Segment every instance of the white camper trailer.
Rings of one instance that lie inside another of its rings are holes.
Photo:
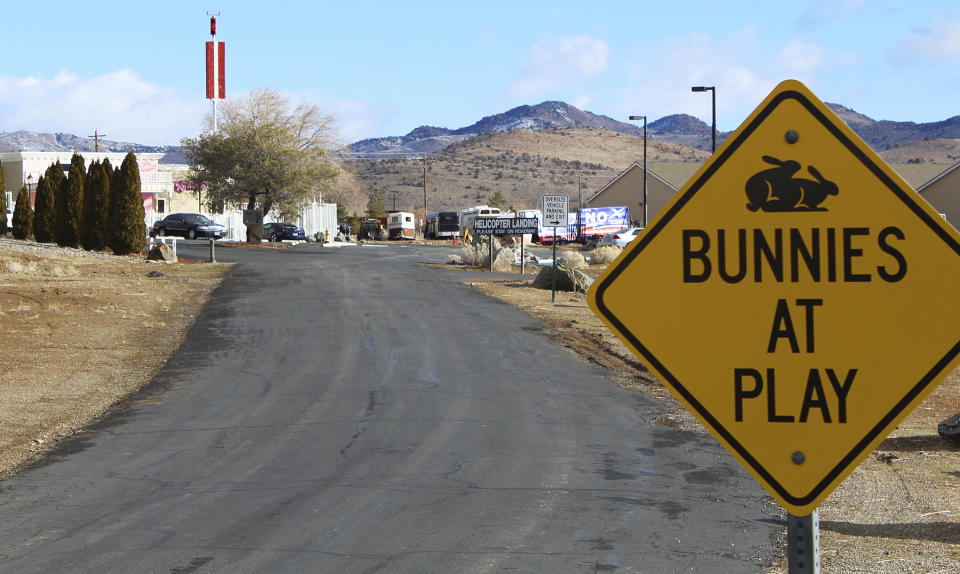
[[[406,239],[410,240],[415,239],[416,232],[415,217],[413,213],[405,212],[393,212],[388,214],[388,238],[391,240],[402,239]]]
[[[460,236],[465,238],[467,230],[470,230],[470,235],[474,234],[473,225],[474,220],[478,218],[497,218],[501,217],[501,211],[499,208],[482,205],[461,210],[459,219],[460,231]]]

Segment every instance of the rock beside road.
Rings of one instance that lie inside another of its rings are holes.
[[[147,257],[148,260],[157,261],[175,262],[179,261],[169,245],[160,243],[153,246]]]
[[[945,438],[951,439],[956,442],[960,442],[960,412],[946,419],[938,424],[938,433]]]
[[[580,292],[585,293],[594,280],[584,273],[563,263],[557,263],[556,267],[557,275],[556,290],[563,291]],[[543,267],[533,281],[533,286],[542,289],[553,289],[553,267]]]

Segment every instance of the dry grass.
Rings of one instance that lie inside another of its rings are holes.
[[[63,250],[46,250],[40,253],[13,251],[0,246],[0,320],[4,352],[0,357],[0,471],[3,477],[45,452],[58,439],[73,434],[134,391],[149,382],[183,338],[196,316],[229,266],[225,264],[157,264],[131,258],[82,258]],[[151,279],[145,275],[159,269],[165,276]]]

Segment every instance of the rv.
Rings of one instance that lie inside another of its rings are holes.
[[[459,221],[459,216],[457,212],[436,212],[428,215],[426,220],[424,233],[425,239],[448,239],[460,236]]]
[[[406,239],[410,240],[415,239],[416,232],[415,217],[413,213],[405,212],[393,212],[388,214],[388,221],[387,225],[388,233],[388,239],[392,240],[401,239]]]
[[[460,210],[459,227],[460,235],[465,237],[467,229],[472,229],[473,225],[473,221],[477,218],[497,218],[501,217],[501,211],[499,208],[483,205]]]

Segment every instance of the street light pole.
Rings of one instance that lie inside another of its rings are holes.
[[[646,227],[648,219],[647,196],[647,116],[643,115],[634,115],[629,117],[630,120],[643,120],[643,199],[643,219],[642,217],[643,227]]]
[[[715,86],[694,86],[690,89],[694,92],[701,92],[710,91],[712,96],[712,151],[716,152],[716,109]]]

